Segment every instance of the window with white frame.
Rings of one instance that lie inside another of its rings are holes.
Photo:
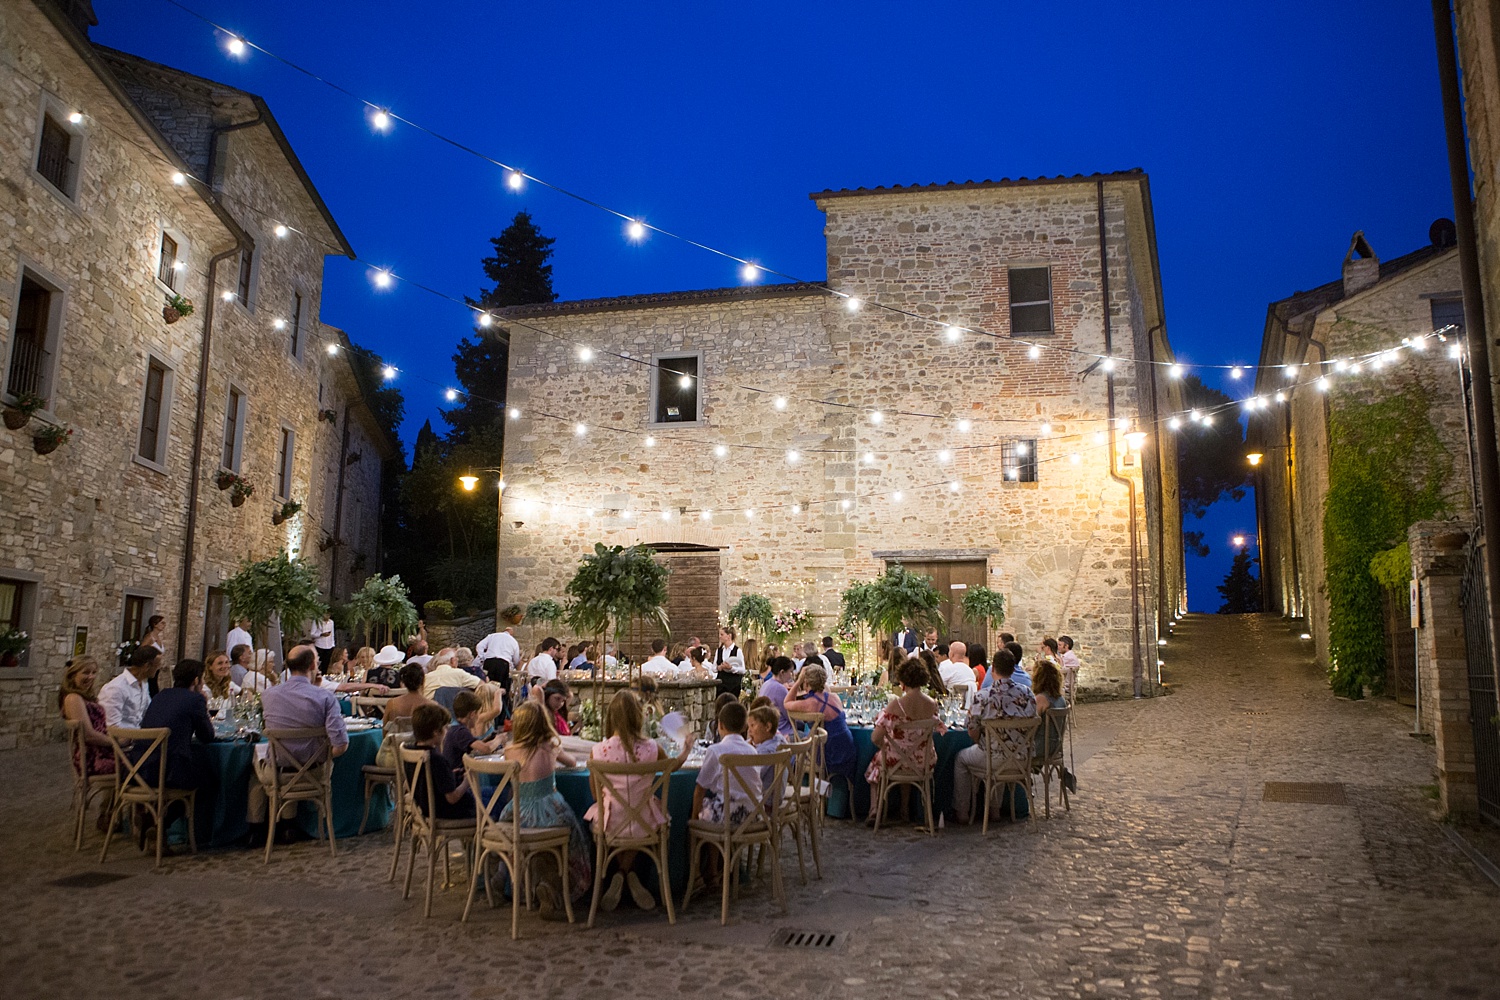
[[[170,290],[177,291],[179,282],[179,275],[185,268],[185,248],[177,234],[164,228],[161,232],[157,279]]]
[[[1050,268],[1046,266],[1025,266],[1008,268],[1008,282],[1011,332],[1012,336],[1053,334],[1053,322]]]
[[[1035,439],[1015,439],[1003,441],[1001,449],[1002,472],[1006,482],[1038,482],[1037,448]]]
[[[165,466],[173,385],[173,371],[165,362],[153,356],[148,359],[141,412],[139,433],[136,457],[144,463],[159,468]]]
[[[5,390],[12,398],[31,393],[42,399],[44,408],[51,409],[64,298],[61,288],[30,268],[23,267],[15,302],[7,362]]]
[[[295,449],[295,432],[289,427],[283,425],[279,430],[279,437],[276,480],[276,498],[284,501],[290,499],[293,479],[293,464]]]
[[[656,424],[698,423],[701,418],[702,400],[701,388],[702,352],[685,353],[664,353],[653,356],[650,422]]]
[[[51,95],[44,95],[40,119],[37,129],[36,157],[32,165],[35,174],[57,193],[69,201],[76,201],[85,139],[80,116],[78,123],[72,120],[73,114]]]
[[[237,474],[240,472],[248,403],[246,394],[235,383],[229,383],[227,393],[221,453],[221,469]]]

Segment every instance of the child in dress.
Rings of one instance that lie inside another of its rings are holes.
[[[780,750],[783,740],[778,730],[779,715],[768,699],[756,698],[767,703],[753,706],[748,713],[748,740],[754,747],[756,753],[763,754],[775,753]],[[770,765],[760,769],[761,783],[766,792],[767,805],[774,806],[779,800],[778,790],[770,786],[774,770]]]
[[[566,826],[570,828],[569,862],[565,885],[555,876],[542,880],[536,888],[542,918],[554,920],[562,918],[560,890],[567,891],[572,899],[578,899],[592,888],[592,850],[579,819],[556,788],[555,769],[558,762],[567,767],[577,766],[575,760],[559,747],[550,712],[538,701],[528,700],[517,707],[512,719],[512,739],[504,752],[505,758],[521,763],[516,794],[498,818],[502,821],[509,820],[513,810],[520,809],[520,826],[530,828]]]

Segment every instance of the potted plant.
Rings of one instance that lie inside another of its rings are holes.
[[[29,646],[30,639],[28,633],[7,625],[0,633],[0,666],[17,666],[21,656]]]
[[[986,586],[980,585],[968,589],[961,601],[961,608],[965,617],[973,621],[983,621],[988,629],[997,629],[1004,623],[1004,599],[1002,595]]]
[[[243,477],[237,476],[230,490],[231,505],[237,508],[243,505],[247,499],[254,494],[255,488],[251,482]]]
[[[870,626],[874,584],[869,582],[853,582],[840,594],[840,614],[836,628],[836,634],[840,639],[841,649],[847,653],[846,643],[855,647],[857,664],[865,665],[862,642],[864,634]]]
[[[222,491],[230,488],[239,479],[238,475],[233,472],[226,469],[222,469],[215,473],[214,482],[217,488]]]
[[[276,556],[256,562],[245,561],[235,574],[220,584],[228,603],[231,618],[248,618],[252,623],[252,634],[258,634],[275,616],[286,631],[293,633],[305,622],[322,620],[329,610],[319,591],[317,566],[305,560],[293,559],[282,549]]]
[[[453,619],[455,614],[455,606],[451,600],[440,599],[424,602],[423,611],[427,619],[434,621],[449,621]]]
[[[68,441],[72,433],[72,429],[62,425],[49,425],[42,426],[33,436],[33,447],[36,454],[41,455],[49,454]]]
[[[519,625],[522,621],[524,616],[524,611],[519,604],[512,604],[507,606],[500,611],[500,618],[507,624],[513,626]]]
[[[747,635],[751,632],[757,632],[764,637],[769,637],[775,634],[775,617],[772,605],[768,598],[757,594],[745,594],[731,607],[726,617],[729,624],[738,629],[741,634]]]
[[[894,634],[907,625],[919,631],[927,627],[943,628],[940,611],[941,599],[931,582],[931,578],[913,572],[898,564],[891,564],[883,575],[874,582],[870,591],[869,624],[878,633],[886,635]]]
[[[320,409],[318,416],[321,421],[332,423],[336,421],[337,417],[336,410],[329,408]]]
[[[272,514],[272,521],[273,525],[279,525],[289,519],[297,513],[302,510],[302,506],[299,502],[292,500],[288,500],[276,511]]]
[[[596,542],[593,554],[583,557],[575,574],[565,589],[571,600],[566,613],[567,623],[582,635],[617,639],[630,620],[637,617],[647,620],[666,632],[669,626],[666,610],[668,567],[656,561],[654,549],[641,545],[608,547]],[[595,672],[594,701],[602,701],[603,669]],[[617,634],[610,636],[611,624]]]
[[[531,602],[525,610],[524,618],[533,622],[543,624],[552,624],[562,620],[564,616],[564,608],[556,601],[551,599],[543,598]]]
[[[411,602],[409,592],[397,574],[383,579],[378,573],[368,578],[360,590],[351,595],[345,607],[345,613],[351,621],[363,629],[372,646],[398,642],[402,634],[413,631],[418,627],[419,618],[416,608]],[[383,631],[380,636],[375,635],[377,626]]]
[[[24,392],[14,396],[12,401],[4,406],[3,415],[5,426],[10,429],[17,430],[25,426],[30,420],[33,414],[44,406],[45,401],[40,395],[30,392]]]
[[[167,297],[163,310],[163,319],[170,325],[187,316],[191,315],[194,311],[192,300],[175,293]]]

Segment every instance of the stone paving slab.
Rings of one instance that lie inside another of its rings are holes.
[[[461,892],[439,893],[430,921],[385,878],[391,842],[380,834],[340,843],[336,860],[312,843],[278,849],[268,867],[257,852],[228,850],[170,859],[160,873],[125,844],[101,867],[96,849],[75,855],[69,843],[64,750],[59,746],[0,754],[9,782],[0,806],[0,874],[7,889],[7,929],[0,937],[1,997],[88,995],[117,998],[422,997],[1008,997],[1415,998],[1500,997],[1500,892],[1454,846],[1431,815],[1432,749],[1407,735],[1409,714],[1387,702],[1345,702],[1331,697],[1302,644],[1274,618],[1189,616],[1164,651],[1172,694],[1158,699],[1082,705],[1075,720],[1080,792],[1071,811],[1028,825],[945,829],[933,839],[902,826],[875,836],[862,827],[830,822],[824,852],[826,878],[801,886],[792,863],[787,882],[791,914],[782,916],[762,884],[748,888],[721,928],[715,899],[698,898],[675,927],[626,903],[592,931],[522,917],[522,940],[509,941],[509,911],[478,907],[469,925],[460,925]],[[1265,781],[1341,782],[1345,805],[1263,802]],[[845,933],[847,946],[821,955],[768,947],[775,930],[787,927]],[[92,890],[56,887],[57,877],[103,869],[130,877]]]

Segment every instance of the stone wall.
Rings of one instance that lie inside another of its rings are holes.
[[[1015,262],[1052,266],[1056,351],[1031,359],[1024,345],[972,334],[950,343],[938,326],[869,308],[853,314],[819,285],[512,309],[510,401],[521,413],[507,432],[500,586],[504,602],[560,596],[581,555],[596,542],[668,544],[718,550],[722,609],[748,591],[832,621],[841,591],[851,580],[873,578],[885,564],[874,552],[901,551],[910,559],[963,558],[985,560],[988,583],[1007,596],[1007,627],[1034,643],[1044,634],[1072,633],[1093,670],[1084,683],[1118,692],[1131,691],[1133,618],[1127,486],[1109,473],[1135,481],[1141,547],[1141,649],[1154,663],[1157,554],[1151,549],[1141,461],[1126,465],[1124,435],[1110,433],[1105,373],[1088,365],[1104,350],[1096,191],[1092,183],[824,198],[831,286],[944,322],[1008,331],[1007,265]],[[1159,317],[1153,256],[1134,248],[1147,241],[1134,182],[1107,185],[1114,355],[1136,358],[1146,316]],[[675,350],[704,352],[703,419],[696,426],[654,426],[648,412],[652,354]],[[1000,444],[1035,439],[1041,460],[1039,483],[1012,482],[1001,476]],[[1133,426],[1144,422],[1133,364],[1124,359],[1115,373],[1117,415]],[[580,345],[597,352],[585,365],[578,357]],[[889,414],[877,425],[866,408]]]
[[[349,449],[364,456],[346,469],[343,566],[374,566],[381,449],[389,449],[365,410],[346,356],[324,350],[339,332],[317,323],[324,246],[302,238],[274,239],[270,217],[331,244],[336,238],[265,125],[230,134],[223,153],[223,203],[229,215],[261,235],[251,302],[215,301],[197,508],[198,526],[184,643],[177,640],[199,367],[210,298],[235,289],[236,260],[221,263],[214,288],[208,286],[209,257],[236,246],[232,227],[215,214],[200,184],[173,185],[174,161],[107,85],[115,71],[86,59],[87,43],[63,34],[30,2],[0,7],[0,325],[8,358],[22,267],[63,289],[53,399],[41,419],[71,426],[72,441],[47,457],[33,454],[27,432],[0,431],[0,577],[25,580],[32,647],[22,668],[0,668],[0,749],[59,735],[54,695],[77,628],[87,628],[87,650],[105,665],[101,681],[115,674],[112,652],[122,633],[126,594],[147,598],[149,610],[167,616],[167,659],[198,654],[224,640],[206,621],[207,591],[247,558],[262,558],[285,546],[328,571],[332,558],[332,495],[346,420],[352,420]],[[67,201],[31,171],[44,97],[83,115],[77,198]],[[256,495],[239,509],[211,481],[220,464],[228,384],[233,380],[249,398],[240,469],[257,486]],[[171,372],[165,455],[157,464],[136,460],[148,359],[155,358]],[[198,304],[194,314],[168,326],[161,312],[167,288],[156,278],[163,227],[180,236],[179,290]],[[290,496],[305,508],[280,527],[271,524],[279,430],[291,426],[296,438]],[[249,96],[190,78],[142,82],[199,89],[216,125],[255,117]],[[295,358],[275,320],[286,317],[292,288],[304,290],[304,349]],[[357,497],[367,502],[362,525],[347,520]],[[318,419],[323,408],[335,411],[334,422]]]
[[[1412,554],[1414,579],[1418,582],[1421,604],[1421,625],[1417,636],[1422,728],[1434,736],[1440,800],[1445,813],[1451,815],[1473,815],[1477,813],[1475,761],[1470,712],[1467,652],[1461,594],[1465,565],[1464,544],[1472,527],[1472,521],[1428,521],[1412,525],[1407,535]]]
[[[658,682],[657,699],[665,713],[681,712],[690,724],[690,732],[703,733],[711,716],[718,692],[716,680],[665,680]],[[594,698],[594,685],[590,674],[577,671],[563,671],[562,676],[570,683],[575,709],[582,701]],[[604,680],[600,686],[602,692],[600,699],[602,706],[607,706],[617,691],[635,686],[627,680]]]
[[[1500,12],[1490,0],[1457,0],[1455,7],[1458,46],[1468,148],[1475,201],[1475,220],[1482,289],[1489,334],[1484,340],[1490,348],[1492,372],[1500,372],[1500,348],[1495,331],[1500,330]]]
[[[492,609],[474,616],[443,621],[427,621],[426,628],[430,651],[435,652],[446,647],[466,647],[472,650],[488,635],[495,631],[496,616]]]

